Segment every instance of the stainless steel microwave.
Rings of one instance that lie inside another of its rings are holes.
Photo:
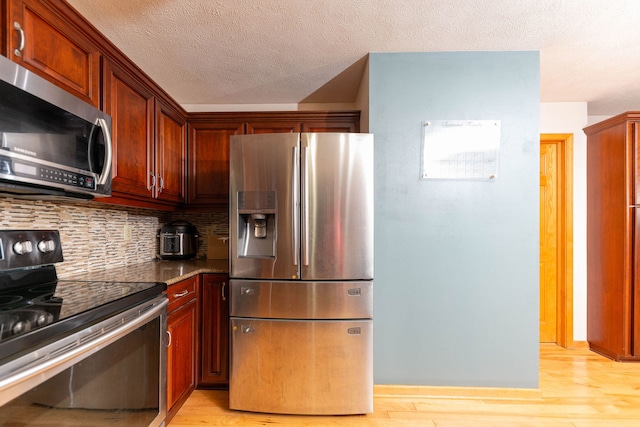
[[[0,56],[0,194],[7,196],[35,198],[69,197],[87,199],[111,195],[112,162],[111,119],[108,115],[4,57]]]

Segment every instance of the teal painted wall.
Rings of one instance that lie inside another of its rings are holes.
[[[538,387],[539,315],[539,52],[376,53],[369,54],[369,131],[375,135],[375,344],[375,384],[409,384],[455,386],[485,386],[534,388]],[[419,180],[423,123],[427,120],[501,120],[501,133],[498,178],[494,181]]]

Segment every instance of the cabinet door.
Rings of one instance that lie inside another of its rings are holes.
[[[201,303],[202,314],[201,371],[199,385],[208,386],[223,386],[228,384],[229,338],[229,317],[228,284],[228,276],[215,274],[203,274]]]
[[[100,108],[100,54],[97,48],[75,28],[59,17],[40,1],[34,0],[8,0],[7,54],[9,58],[96,107]]]
[[[184,203],[185,199],[186,153],[186,119],[177,112],[167,106],[162,101],[157,101],[156,116],[156,163],[155,167],[156,179],[156,197],[161,200],[177,203]]]
[[[146,198],[151,198],[156,178],[153,170],[154,154],[154,98],[149,91],[114,64],[105,59],[103,75],[104,111],[112,116],[112,135],[114,147],[113,166],[113,178],[112,189],[114,193],[121,193]]]
[[[196,384],[197,336],[197,299],[192,299],[168,315],[167,326],[170,341],[167,350],[167,406],[169,413],[176,404],[184,401],[195,388]]]
[[[189,205],[211,205],[228,206],[229,188],[229,145],[231,136],[242,134],[244,130],[244,124],[236,122],[227,124],[214,123],[210,124],[204,124],[198,123],[189,125],[188,161],[189,165],[188,200]]]
[[[355,122],[312,122],[308,123],[302,123],[302,132],[341,132],[348,133],[359,132],[359,128]]]
[[[247,123],[247,128],[246,133],[249,134],[281,133],[289,133],[300,132],[301,126],[299,122],[295,121],[287,121],[283,122],[275,121],[265,121],[263,122],[251,122]]]

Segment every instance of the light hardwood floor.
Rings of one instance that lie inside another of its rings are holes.
[[[570,351],[549,343],[540,346],[540,371],[539,390],[375,386],[375,410],[373,414],[354,416],[295,416],[248,413],[228,410],[228,393],[224,391],[196,390],[170,423],[170,427],[223,426],[352,426],[356,427],[383,426],[476,427],[528,426],[559,427],[640,427],[640,363],[624,363],[614,362],[588,350],[584,344]]]

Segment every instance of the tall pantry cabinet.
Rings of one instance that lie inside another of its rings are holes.
[[[587,136],[587,339],[592,350],[618,361],[640,360],[640,144],[640,111],[624,113],[583,129]]]

